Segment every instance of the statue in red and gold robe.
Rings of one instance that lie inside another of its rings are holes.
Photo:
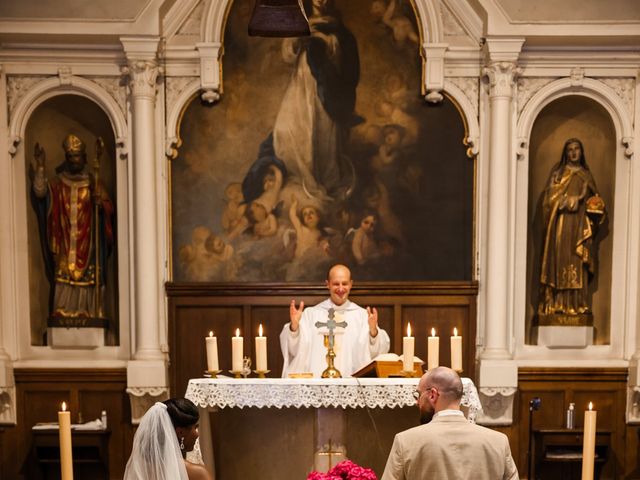
[[[102,184],[86,171],[87,162],[85,145],[77,136],[70,134],[64,140],[65,161],[56,168],[56,178],[48,180],[45,174],[45,151],[38,143],[35,148],[35,169],[33,181],[33,193],[37,200],[36,205],[47,272],[52,288],[49,322],[49,326],[104,327],[105,262],[113,245],[113,225],[114,207]]]

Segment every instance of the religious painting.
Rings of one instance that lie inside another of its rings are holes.
[[[468,280],[472,279],[474,160],[466,156],[464,119],[453,101],[447,97],[439,105],[426,104],[421,91],[422,61],[419,51],[420,34],[414,11],[408,0],[354,0],[305,2],[311,29],[310,37],[280,39],[248,37],[247,28],[254,1],[234,1],[228,16],[224,40],[224,91],[220,102],[209,108],[196,97],[186,108],[179,127],[182,143],[177,158],[171,161],[173,280],[192,282],[291,282],[324,280],[329,265],[339,262],[348,264],[359,281],[419,281]]]

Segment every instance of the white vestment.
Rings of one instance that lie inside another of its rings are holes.
[[[343,377],[350,376],[359,369],[367,364],[378,355],[389,351],[390,344],[389,335],[378,326],[378,335],[374,338],[370,337],[367,311],[353,302],[348,301],[339,307],[335,305],[328,299],[313,307],[304,308],[297,332],[292,332],[289,327],[290,323],[285,324],[280,336],[281,347],[284,359],[282,378],[286,378],[291,373],[313,373],[314,377],[321,377],[322,372],[327,368],[327,349],[324,344],[324,334],[326,327],[319,328],[315,326],[316,322],[327,323],[330,308],[334,309],[336,322],[346,321],[348,325],[344,328],[336,328],[335,345],[334,350],[336,354],[334,365],[341,373]]]

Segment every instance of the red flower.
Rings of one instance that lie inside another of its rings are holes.
[[[308,475],[307,480],[378,480],[374,472],[370,469],[362,467],[348,460],[346,460],[339,463],[326,473],[313,472]]]

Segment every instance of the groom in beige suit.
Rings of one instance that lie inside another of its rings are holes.
[[[456,372],[446,367],[437,367],[424,374],[418,385],[416,394],[422,425],[397,434],[395,439],[381,480],[452,480],[469,479],[478,480],[518,480],[518,473],[511,454],[507,437],[503,434],[471,423],[465,418],[459,407],[463,392],[462,382]]]

